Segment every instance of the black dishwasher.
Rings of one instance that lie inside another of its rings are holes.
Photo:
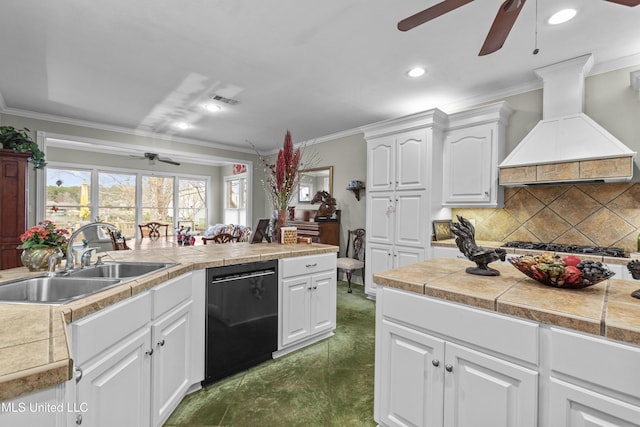
[[[205,378],[202,385],[216,381],[272,358],[272,353],[277,350],[278,310],[278,294],[277,261],[267,261],[212,268],[207,269],[206,301],[207,305],[205,357]]]

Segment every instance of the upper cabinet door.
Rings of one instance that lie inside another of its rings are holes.
[[[426,141],[425,132],[409,132],[401,134],[396,137],[396,166],[395,189],[400,190],[424,189],[426,185]]]
[[[395,144],[394,137],[388,137],[383,139],[372,141],[368,143],[368,175],[367,191],[388,191],[393,189],[395,185]]]
[[[493,170],[498,166],[493,162],[494,136],[494,131],[492,126],[483,125],[452,131],[446,136],[444,148],[444,164],[443,168],[444,174],[443,187],[444,205],[487,205],[493,201],[497,183],[492,182]]]

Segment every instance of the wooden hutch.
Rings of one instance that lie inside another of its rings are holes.
[[[316,211],[312,210],[297,209],[293,220],[287,221],[287,226],[297,227],[297,235],[300,237],[311,237],[313,242],[340,246],[340,224],[341,210],[336,210],[336,214],[334,219],[321,219],[315,220],[314,218]]]

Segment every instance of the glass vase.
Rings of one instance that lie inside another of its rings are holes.
[[[30,248],[24,249],[21,255],[21,259],[23,266],[27,267],[31,271],[35,272],[40,271],[47,271],[49,259],[51,256],[59,253],[62,254],[60,247],[46,247],[44,248]],[[57,264],[61,263],[61,258],[59,258],[56,263]]]

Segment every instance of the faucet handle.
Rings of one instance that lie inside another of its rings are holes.
[[[97,260],[94,265],[103,265],[104,263],[102,259],[105,255],[97,255],[97,253],[96,252]]]

